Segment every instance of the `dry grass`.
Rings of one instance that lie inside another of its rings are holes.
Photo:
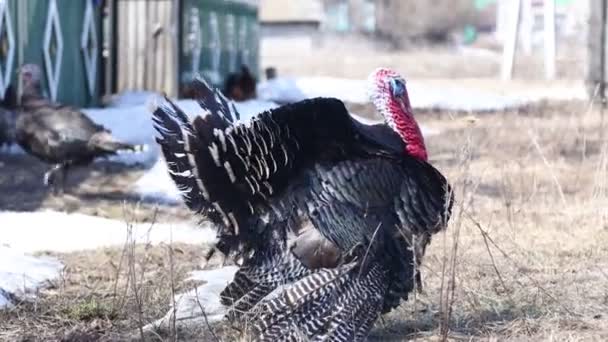
[[[44,287],[34,302],[23,302],[8,310],[0,312],[0,341],[92,341],[141,340],[142,334],[148,340],[163,340],[177,336],[177,332],[171,331],[169,336],[159,336],[143,334],[142,327],[164,315],[174,300],[176,293],[186,291],[200,284],[185,280],[190,272],[199,269],[207,246],[180,244],[145,245],[137,244],[129,237],[121,247],[69,253],[43,253],[60,259],[66,265],[59,279],[54,280]]]
[[[521,340],[527,341],[556,340],[562,341],[603,340],[608,339],[608,200],[606,189],[608,145],[604,139],[600,112],[583,104],[555,104],[550,106],[530,108],[521,112],[481,114],[473,118],[440,114],[427,114],[421,121],[444,130],[442,135],[428,139],[434,162],[449,178],[455,186],[458,203],[449,230],[436,238],[427,253],[424,265],[425,293],[410,301],[388,316],[374,333],[378,340],[428,339]]]
[[[442,130],[442,134],[427,138],[432,161],[453,183],[458,201],[449,229],[434,238],[423,265],[424,293],[414,296],[397,310],[383,318],[374,331],[371,340],[382,341],[420,340],[555,341],[600,341],[608,338],[608,148],[600,111],[581,103],[555,103],[530,107],[523,110],[473,115],[441,112],[417,113],[422,124]],[[163,315],[173,300],[173,293],[192,286],[182,281],[186,272],[199,266],[203,248],[196,246],[179,246],[181,251],[170,255],[168,246],[133,248],[127,243],[124,249],[109,249],[92,252],[58,255],[67,265],[63,279],[44,292],[38,302],[21,304],[14,311],[0,316],[0,340],[44,340],[61,337],[72,341],[138,339],[137,327]],[[161,337],[148,335],[148,340],[200,340],[204,338],[181,334]]]

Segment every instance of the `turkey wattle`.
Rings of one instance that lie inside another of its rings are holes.
[[[63,191],[69,167],[88,165],[96,158],[116,154],[119,150],[141,151],[145,147],[140,145],[133,145],[117,141],[106,128],[93,122],[88,116],[72,107],[54,103],[43,97],[41,89],[41,71],[37,65],[28,64],[21,67],[20,74],[23,85],[19,113],[16,124],[16,139],[19,145],[30,154],[45,162],[54,165],[45,175],[44,180],[45,185],[53,185],[55,191]],[[56,184],[57,173],[61,173],[61,187]]]
[[[446,227],[453,199],[447,180],[427,162],[427,153],[420,130],[413,116],[404,80],[392,70],[379,69],[370,75],[370,96],[378,111],[384,116],[386,124],[365,125],[350,116],[340,100],[328,98],[310,99],[259,114],[248,123],[237,123],[238,113],[219,91],[211,89],[203,80],[194,81],[199,103],[209,114],[190,121],[183,111],[167,99],[155,109],[153,119],[160,136],[157,140],[161,147],[171,175],[190,209],[211,219],[218,228],[218,249],[241,260],[241,266],[234,279],[222,292],[222,302],[230,306],[232,319],[246,318],[256,341],[286,340],[303,336],[312,340],[352,341],[365,339],[378,316],[397,306],[415,287],[418,266],[431,235]]]

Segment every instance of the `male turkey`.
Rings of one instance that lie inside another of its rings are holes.
[[[441,173],[427,162],[427,153],[421,132],[413,116],[404,80],[392,70],[378,69],[369,76],[371,99],[387,124],[364,125],[350,116],[340,100],[328,98],[310,99],[262,113],[247,123],[238,123],[236,109],[216,90],[212,90],[203,80],[195,81],[200,106],[209,114],[190,121],[184,112],[168,99],[155,109],[153,117],[160,144],[171,175],[189,208],[208,217],[218,226],[219,251],[236,257],[241,266],[234,279],[222,292],[222,302],[231,306],[230,317],[246,319],[256,341],[277,341],[299,339],[343,341],[364,340],[379,315],[396,307],[415,287],[418,265],[431,236],[446,226],[453,200],[449,185]]]
[[[44,184],[53,186],[56,192],[63,192],[67,173],[69,167],[89,165],[95,158],[116,154],[120,150],[140,151],[144,147],[139,145],[133,145],[117,141],[106,128],[93,122],[88,116],[74,108],[49,101],[43,97],[41,89],[41,71],[37,65],[27,64],[20,69],[20,76],[22,80],[22,91],[19,115],[16,124],[16,139],[18,143],[24,150],[45,162],[53,165],[49,171],[45,173]],[[56,184],[57,173],[61,173],[61,187]]]

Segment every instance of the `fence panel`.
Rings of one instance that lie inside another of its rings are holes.
[[[10,84],[17,85],[16,71],[21,64],[32,63],[38,64],[43,69],[43,85],[46,96],[63,103],[79,106],[91,106],[99,103],[101,67],[101,9],[97,0],[74,1],[70,0],[2,0],[0,4],[3,19],[0,40],[0,61],[5,73],[10,71]],[[6,28],[10,23],[11,29]]]
[[[182,51],[180,51],[180,83],[189,82],[195,75],[199,73],[216,85],[220,85],[227,74],[238,69],[242,64],[247,65],[254,74],[258,75],[258,10],[256,6],[234,1],[218,0],[199,1],[195,0],[184,0],[181,9],[181,41]]]
[[[173,31],[173,12],[178,1],[166,0],[117,0],[114,16],[117,15],[116,40],[113,45],[116,55],[116,66],[114,73],[116,80],[116,92],[127,90],[146,90],[161,91],[174,95],[176,77],[174,52],[177,47],[173,43],[175,35]]]

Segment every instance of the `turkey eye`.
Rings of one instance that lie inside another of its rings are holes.
[[[392,95],[395,97],[400,97],[404,95],[405,91],[405,85],[401,80],[397,79],[391,79],[390,83],[391,91]]]

